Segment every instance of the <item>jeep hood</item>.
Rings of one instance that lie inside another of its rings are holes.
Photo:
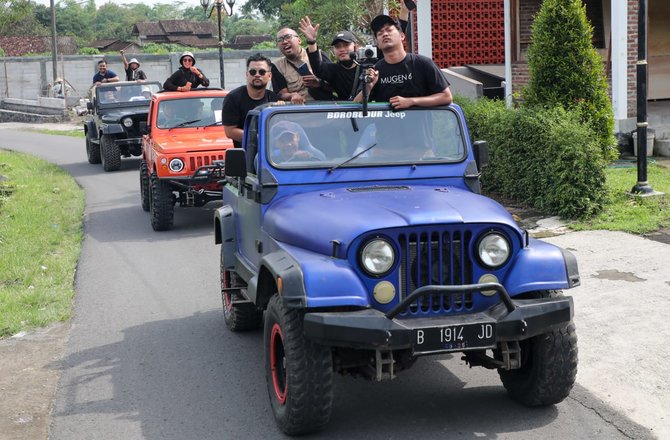
[[[153,137],[154,147],[157,151],[168,154],[178,152],[189,152],[213,150],[220,150],[228,146],[232,146],[232,140],[227,138],[221,127],[211,127],[197,130],[191,129],[186,130],[174,129]]]
[[[108,123],[119,123],[122,118],[130,116],[135,118],[139,117],[142,118],[146,118],[148,114],[149,109],[148,105],[141,107],[127,107],[101,110],[100,114],[100,118],[103,122]]]
[[[496,223],[518,228],[511,216],[502,206],[488,198],[454,187],[416,186],[387,186],[389,187],[343,188],[327,191],[304,193],[286,197],[273,204],[266,212],[263,224],[268,234],[279,241],[324,254],[332,253],[332,240],[338,240],[346,250],[355,238],[368,231],[432,224]]]

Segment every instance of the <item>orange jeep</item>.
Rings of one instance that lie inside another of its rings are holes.
[[[151,223],[154,230],[158,231],[172,229],[174,217],[174,207],[176,203],[183,207],[200,207],[213,200],[221,200],[222,188],[224,150],[233,147],[233,142],[225,134],[221,121],[222,104],[228,91],[217,89],[196,89],[189,92],[162,92],[154,95],[150,104],[147,128],[142,140],[142,159],[140,167],[140,191],[142,209],[151,213]]]

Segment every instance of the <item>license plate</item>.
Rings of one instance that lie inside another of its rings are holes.
[[[495,328],[495,323],[475,323],[469,324],[434,327],[417,329],[414,330],[414,353],[420,354],[425,353],[438,352],[459,351],[480,348],[490,348],[496,345]]]

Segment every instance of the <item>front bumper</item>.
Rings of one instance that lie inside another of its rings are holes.
[[[137,146],[141,146],[142,142],[142,138],[140,137],[136,137],[138,138],[115,138],[114,141],[119,145]]]
[[[372,309],[347,312],[310,312],[305,314],[304,323],[304,331],[307,338],[323,345],[353,348],[357,349],[390,350],[411,349],[414,354],[425,354],[486,349],[495,347],[499,341],[519,341],[539,335],[566,324],[572,320],[573,312],[573,301],[571,297],[524,300],[512,300],[501,285],[492,283],[461,286],[425,286],[417,290],[388,314]],[[441,290],[441,294],[448,294],[457,290],[496,290],[502,301],[483,312],[431,317],[396,319],[397,314],[418,297],[433,294]],[[495,329],[495,334],[488,346],[471,346],[460,344],[443,344],[440,348],[423,349],[417,342],[417,331],[440,328],[457,328],[474,325],[487,325]]]

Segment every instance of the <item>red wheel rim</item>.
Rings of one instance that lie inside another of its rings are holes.
[[[275,393],[275,395],[280,405],[284,405],[287,397],[287,375],[285,363],[285,357],[283,339],[281,328],[277,322],[272,327],[270,339],[270,364],[272,375],[273,386]]]

